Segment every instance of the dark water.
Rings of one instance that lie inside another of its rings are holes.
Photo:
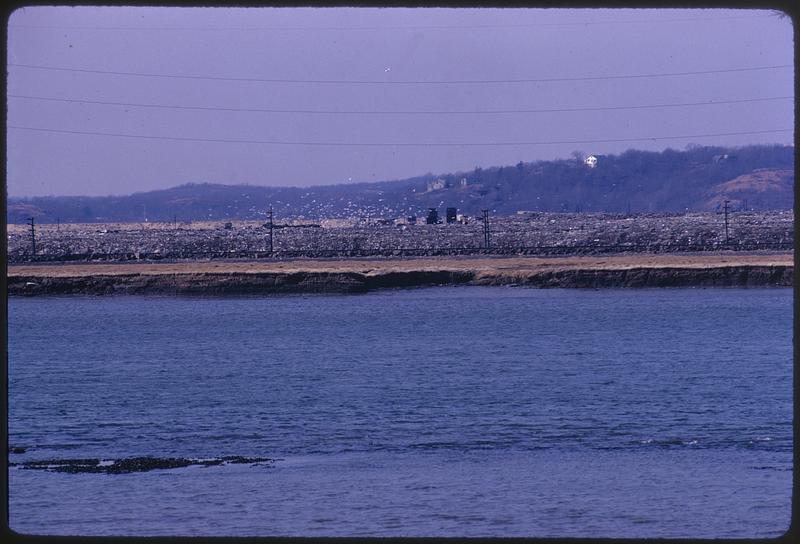
[[[10,519],[13,530],[34,534],[241,535],[732,537],[776,537],[789,528],[791,499],[792,337],[791,289],[547,290],[464,287],[382,292],[357,296],[249,298],[13,298],[9,303],[9,432],[11,445],[27,448],[10,461],[79,458],[264,456],[278,459],[273,465],[193,467],[128,474],[73,474],[10,468]]]

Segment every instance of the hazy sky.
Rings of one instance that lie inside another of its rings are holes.
[[[486,9],[31,7],[13,12],[8,23],[8,68],[7,187],[9,196],[125,194],[195,182],[264,185],[308,185],[398,179],[431,172],[436,174],[533,160],[569,157],[574,150],[597,154],[616,153],[629,149],[683,149],[690,143],[733,146],[760,143],[793,144],[794,63],[791,19],[765,10]]]

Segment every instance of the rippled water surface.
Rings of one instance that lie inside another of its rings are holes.
[[[747,537],[779,536],[789,527],[791,494],[792,290],[784,289],[544,290],[463,287],[375,292],[367,295],[252,298],[14,298],[9,301],[9,442],[25,452],[10,455],[12,463],[49,459],[97,458],[109,461],[138,456],[208,458],[235,455],[275,458],[275,463],[198,466],[122,474],[66,473],[10,467],[10,527],[22,533],[104,535],[191,535]]]

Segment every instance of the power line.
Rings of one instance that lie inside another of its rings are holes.
[[[792,132],[794,129],[775,129],[756,131],[730,132],[726,133],[639,137],[635,138],[601,139],[551,141],[509,142],[319,142],[297,141],[229,139],[210,138],[176,137],[68,130],[18,126],[10,125],[6,128],[12,129],[75,135],[87,135],[173,141],[182,141],[206,143],[234,143],[280,145],[324,146],[343,147],[464,147],[487,146],[514,146],[523,145],[527,146],[544,145],[631,142],[655,141],[660,140],[700,138]]]
[[[413,84],[493,84],[561,82],[608,80],[648,78],[673,77],[769,70],[787,68],[792,68],[793,64],[696,71],[640,74],[547,78],[521,79],[475,80],[340,80],[311,79],[305,80],[293,79],[206,76],[175,74],[165,74],[86,69],[46,66],[14,63],[8,63],[7,66],[40,70],[127,76],[200,80],[232,81],[272,83],[345,84],[375,84],[380,85]]]
[[[9,29],[47,29],[64,30],[133,31],[145,30],[168,31],[317,31],[355,31],[366,30],[373,31],[396,30],[470,30],[481,29],[514,28],[553,27],[570,26],[595,26],[609,24],[638,24],[688,22],[714,22],[732,20],[756,20],[769,18],[773,15],[742,15],[744,16],[698,17],[627,20],[599,20],[568,22],[551,22],[465,25],[395,25],[373,26],[275,26],[218,27],[208,26],[189,27],[171,26],[107,26],[101,27],[89,26],[33,25],[18,24],[9,26]]]
[[[137,103],[60,98],[8,94],[8,98],[16,98],[56,102],[150,108],[186,110],[217,111],[257,113],[327,114],[402,115],[421,115],[446,114],[455,115],[478,114],[506,114],[605,111],[704,106],[760,102],[793,99],[793,96],[768,97],[726,100],[711,100],[700,102],[619,106],[536,109],[461,110],[379,110],[327,110],[242,108],[172,105],[148,103]]]

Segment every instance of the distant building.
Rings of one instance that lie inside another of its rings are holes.
[[[598,162],[598,158],[594,155],[590,155],[584,159],[584,164],[590,168],[592,168],[596,167]]]
[[[457,211],[457,207],[448,207],[446,210],[446,223],[450,224],[456,222]]]
[[[467,178],[461,178],[461,179],[459,183],[460,187],[462,187],[463,188],[468,186],[468,182]]]
[[[416,215],[412,215],[412,216],[407,217],[407,223],[411,225],[415,225],[417,223],[417,219]]]
[[[730,154],[723,154],[719,155],[715,155],[712,159],[714,163],[724,162],[726,161],[735,160],[736,159],[736,155]]]
[[[437,190],[445,189],[445,181],[442,179],[438,179],[427,182],[427,191],[429,192]]]

